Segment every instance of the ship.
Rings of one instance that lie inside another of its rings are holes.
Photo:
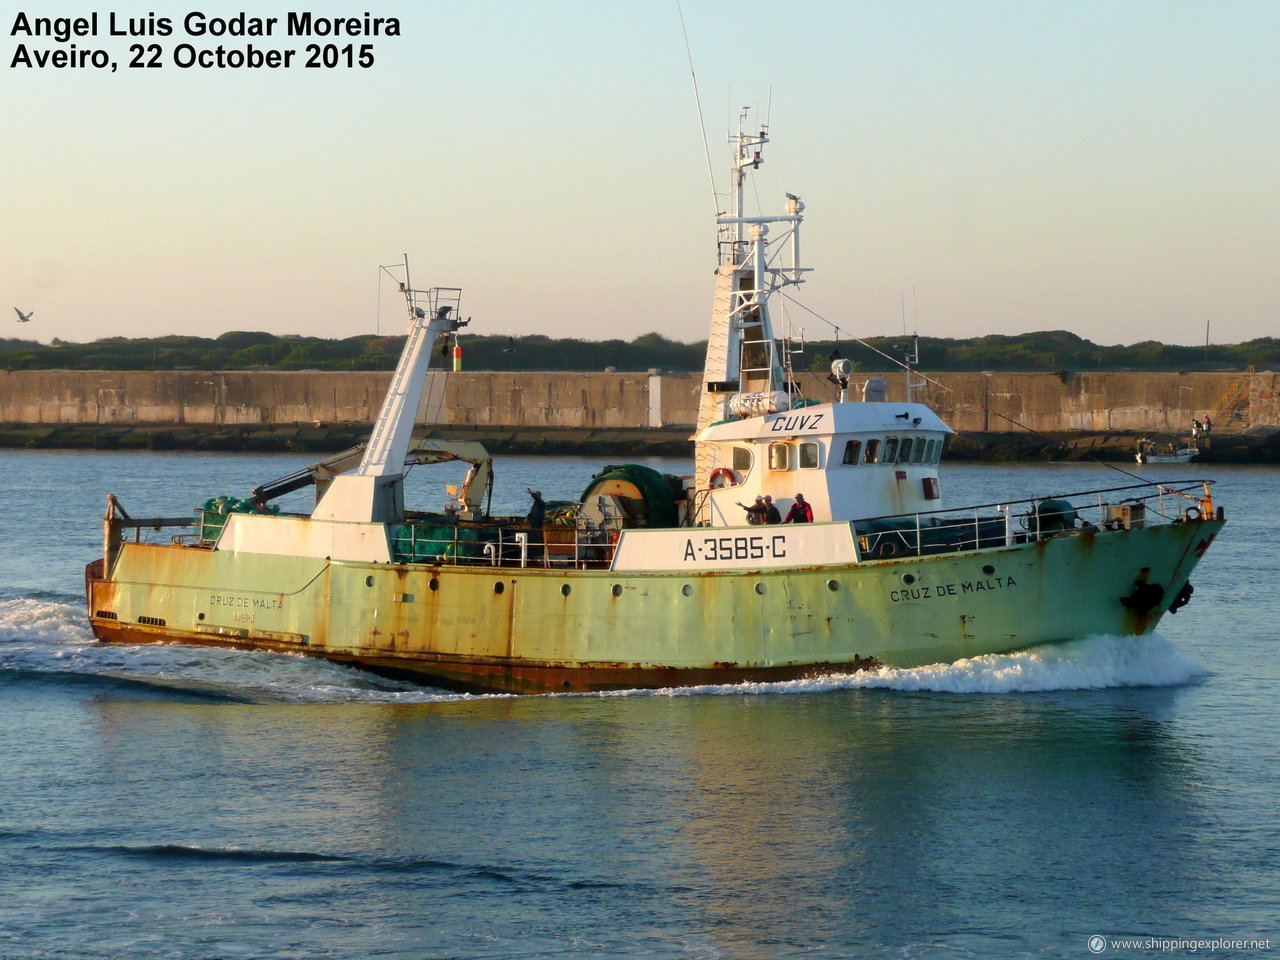
[[[1139,441],[1135,457],[1137,464],[1185,464],[1194,462],[1200,456],[1200,451],[1194,440],[1185,440],[1160,444],[1145,437]]]
[[[884,377],[854,382],[854,364],[832,356],[828,396],[804,396],[792,368],[793,342],[775,323],[771,306],[810,278],[799,251],[805,203],[788,193],[782,214],[754,216],[744,212],[744,185],[762,162],[769,129],[742,123],[732,141],[731,192],[717,219],[715,286],[690,476],[667,475],[640,464],[617,464],[587,478],[576,502],[537,504],[527,517],[492,515],[492,460],[481,445],[424,439],[418,414],[436,353],[462,325],[460,288],[414,289],[405,259],[400,285],[408,311],[408,337],[367,443],[251,489],[246,496],[207,499],[187,517],[132,515],[114,494],[108,495],[102,554],[85,567],[88,620],[99,642],[215,645],[312,656],[453,690],[528,694],[774,681],[957,661],[1093,635],[1146,635],[1191,597],[1190,575],[1226,521],[1208,482],[1141,483],[946,508],[940,462],[952,429],[908,387],[906,401],[890,400]],[[411,464],[469,461],[468,477],[443,513],[405,506],[405,475]],[[303,512],[283,510],[275,499],[314,486],[314,506]]]

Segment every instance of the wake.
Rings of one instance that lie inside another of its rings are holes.
[[[426,703],[485,699],[476,695],[452,693],[382,677],[317,658],[254,651],[177,645],[105,645],[93,638],[81,605],[33,598],[0,601],[0,683],[39,683],[73,686],[97,686],[125,694],[250,703]]]
[[[908,668],[889,667],[782,682],[663,690],[652,692],[664,695],[685,695],[693,693],[729,693],[788,694],[867,689],[964,694],[995,694],[1087,690],[1127,687],[1160,687],[1185,685],[1205,676],[1205,671],[1161,635],[1141,636],[1095,636],[1061,644],[1033,648],[1014,653],[985,655],[950,663]]]

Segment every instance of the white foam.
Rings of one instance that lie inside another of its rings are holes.
[[[45,654],[56,658],[66,656],[94,642],[86,620],[80,609],[69,604],[37,599],[23,598],[0,602],[0,665],[9,666],[13,657],[24,658]]]
[[[81,607],[72,604],[26,598],[0,602],[0,669],[99,676],[158,683],[180,691],[184,684],[203,694],[226,693],[229,697],[286,702],[384,702],[418,703],[476,699],[473,695],[448,693],[379,677],[316,658],[176,644],[150,645],[108,645],[98,643],[92,636]]]
[[[877,689],[965,694],[996,694],[1137,687],[1179,686],[1205,676],[1205,671],[1162,636],[1099,636],[1007,654],[995,654],[912,668],[882,668],[792,681],[655,690],[650,693],[669,696],[705,693],[767,694],[810,693],[836,690]]]

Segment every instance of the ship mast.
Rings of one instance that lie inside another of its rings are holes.
[[[769,141],[767,125],[749,133],[746,126],[747,110],[740,113],[738,134],[730,140],[733,144],[731,211],[716,218],[719,232],[717,279],[697,425],[698,431],[730,417],[758,416],[789,409],[792,394],[783,344],[777,339],[769,310],[769,297],[781,286],[802,282],[808,269],[801,266],[799,240],[804,205],[796,195],[787,194],[786,214],[748,217],[745,210],[745,186],[748,175],[763,163],[763,148]],[[695,453],[698,486],[705,485],[710,468],[700,448]],[[770,238],[770,227],[781,227],[778,237]],[[786,248],[790,253],[786,264],[781,263]]]

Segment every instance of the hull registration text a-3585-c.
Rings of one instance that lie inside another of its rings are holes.
[[[674,530],[625,531],[619,541],[614,570],[637,571],[660,569],[745,569],[761,567],[789,567],[846,564],[857,560],[851,527],[846,523],[756,527],[727,532],[713,528]]]

